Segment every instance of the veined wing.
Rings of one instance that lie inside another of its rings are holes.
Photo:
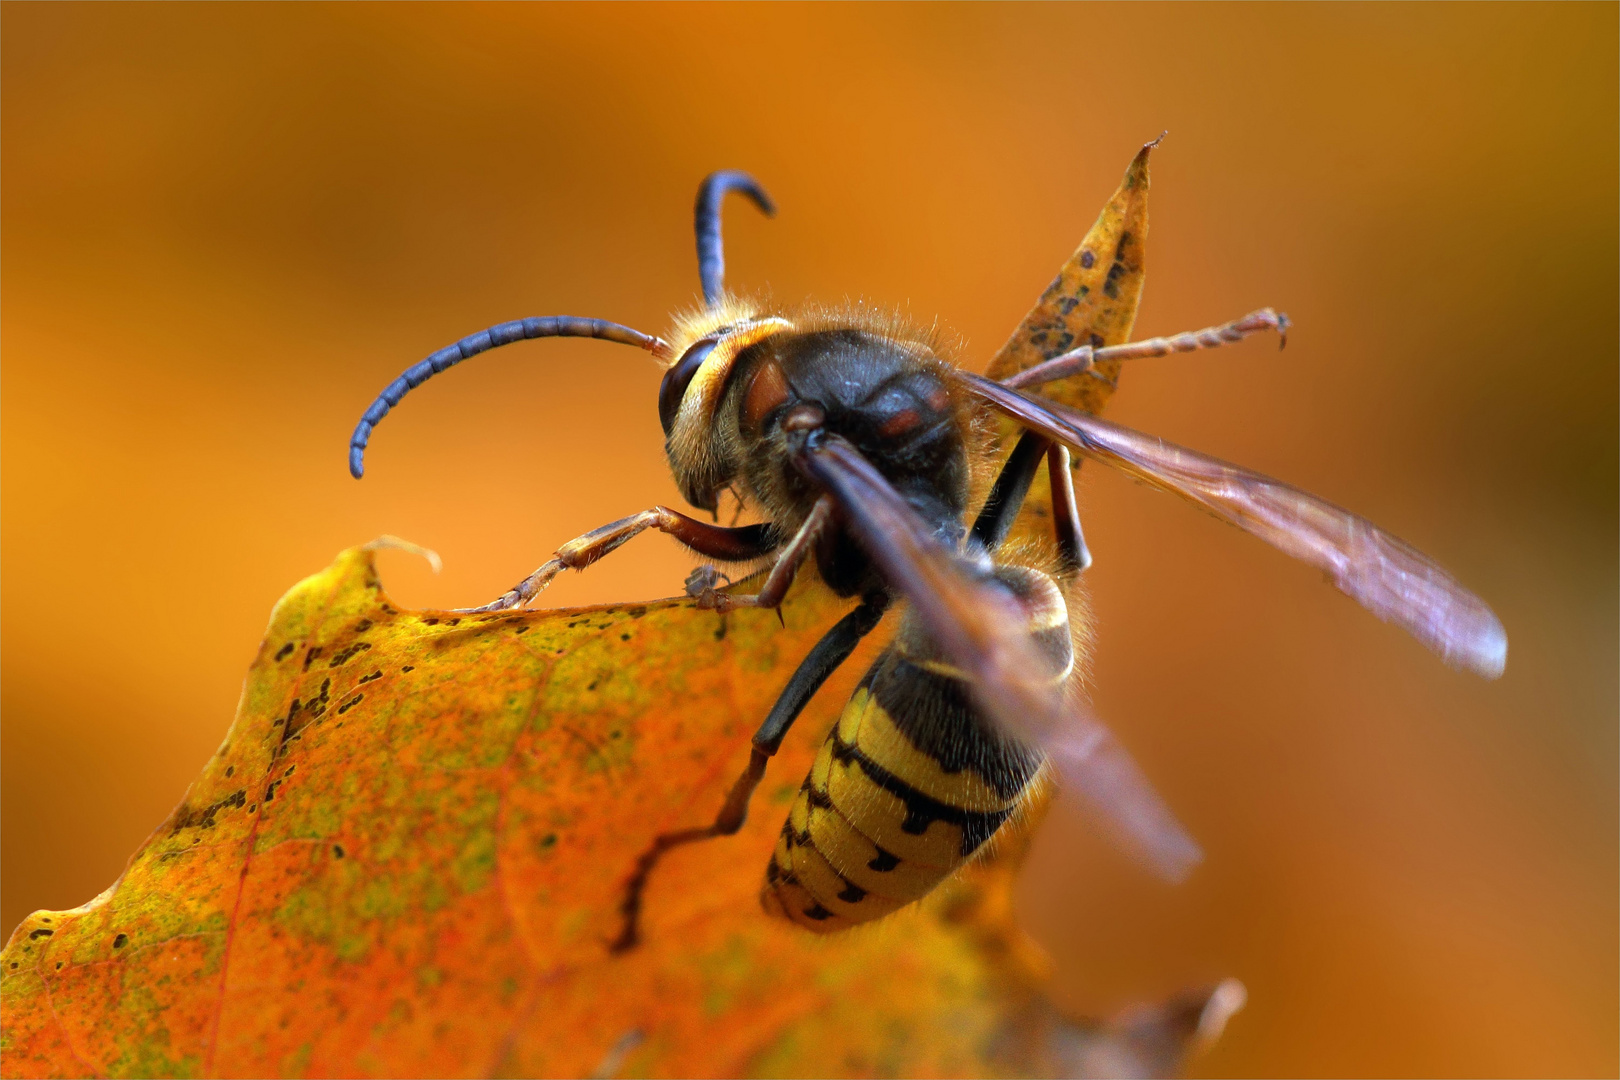
[[[1322,569],[1337,587],[1381,619],[1402,627],[1451,665],[1494,679],[1504,670],[1507,647],[1505,630],[1491,609],[1424,554],[1361,517],[1288,484],[1052,402],[1033,398],[972,373],[957,374],[978,396],[1029,429],[1066,444],[1081,454],[1115,467],[1148,484],[1179,495],[1297,559]]]

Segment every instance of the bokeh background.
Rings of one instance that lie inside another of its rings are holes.
[[[726,218],[731,283],[784,299],[861,297],[943,320],[982,367],[1089,225],[1138,144],[1169,128],[1154,159],[1149,278],[1137,336],[1200,327],[1272,303],[1298,323],[1286,353],[1264,339],[1216,354],[1141,362],[1129,369],[1113,418],[1285,478],[1360,511],[1433,554],[1496,607],[1511,636],[1507,675],[1491,684],[1454,672],[1281,556],[1170,499],[1088,466],[1080,489],[1095,565],[1096,701],[1209,852],[1188,886],[1163,888],[1080,829],[1059,823],[1042,834],[1022,895],[1030,926],[1059,955],[1069,1004],[1098,1013],[1227,974],[1247,982],[1252,1003],[1197,1069],[1208,1074],[1615,1074],[1617,1063],[1617,9],[1613,6],[1012,7],[52,6],[12,3],[0,10],[3,675],[3,920],[85,901],[106,886],[222,738],[272,603],[341,548],[388,531],[437,548],[441,577],[404,555],[383,556],[388,588],[409,606],[486,601],[578,532],[677,495],[664,469],[654,404],[659,372],[642,354],[589,342],[542,342],[483,356],[414,397],[380,429],[363,484],[346,476],[343,451],[355,417],[389,379],[427,352],[495,321],[548,312],[604,316],[655,331],[697,291],[689,214],[697,179],[716,166],[753,169],[782,204],[772,223],[739,205]],[[671,594],[694,560],[652,536],[546,596],[561,605]]]

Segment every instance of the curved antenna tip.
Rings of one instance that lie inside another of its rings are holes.
[[[359,448],[351,448],[349,460],[349,470],[352,477],[357,480],[362,479],[364,472],[363,451]]]

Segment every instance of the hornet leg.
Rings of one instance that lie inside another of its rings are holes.
[[[734,834],[745,824],[750,797],[762,779],[769,758],[777,752],[788,730],[819,687],[848,657],[862,639],[877,625],[890,600],[882,593],[867,598],[825,633],[800,665],[753,738],[750,763],[734,783],[712,825],[659,834],[639,858],[628,882],[620,908],[624,927],[609,948],[614,953],[626,952],[640,941],[639,922],[645,889],[651,873],[666,852],[683,845]]]
[[[971,537],[982,545],[987,552],[994,553],[1004,541],[1014,523],[1049,444],[1047,440],[1031,431],[1024,431],[1002,468],[971,530]]]
[[[702,523],[661,505],[593,530],[563,545],[553,557],[512,589],[490,603],[479,607],[461,610],[467,613],[479,613],[523,607],[536,596],[564,569],[581,570],[597,561],[649,527],[670,535],[705,556],[728,561],[742,561],[758,558],[775,549],[768,524],[730,528]]]
[[[1019,512],[1035,475],[1044,459],[1049,472],[1056,539],[1065,574],[1070,575],[1084,571],[1091,563],[1091,556],[1084,540],[1075,498],[1067,448],[1053,443],[1030,431],[1025,431],[999,473],[988,497],[972,528],[971,536],[992,553],[1003,543]]]
[[[696,582],[698,607],[723,613],[739,607],[779,608],[798,570],[810,553],[832,515],[833,503],[831,496],[821,495],[801,527],[781,552],[758,593],[754,595],[735,595],[716,592],[708,576]]]
[[[1073,488],[1069,450],[1059,443],[1050,447],[1047,454],[1056,540],[1063,565],[1063,577],[1069,577],[1084,571],[1091,565],[1092,558],[1084,539]]]

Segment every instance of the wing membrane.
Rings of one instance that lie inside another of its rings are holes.
[[[1181,880],[1202,854],[1112,735],[1079,705],[1042,680],[1043,665],[1026,634],[1024,614],[1012,598],[965,573],[963,559],[939,541],[891,485],[852,445],[833,435],[800,453],[798,463],[822,488],[833,495],[858,540],[894,587],[904,595],[952,663],[969,674],[974,699],[985,713],[1020,740],[1044,749],[1064,788],[1080,796],[1116,842],[1170,880]]]
[[[1068,445],[1080,453],[1120,469],[1146,483],[1190,500],[1215,516],[1257,536],[1291,556],[1323,570],[1337,587],[1381,619],[1404,628],[1451,666],[1465,668],[1487,678],[1497,678],[1504,670],[1507,646],[1504,628],[1488,606],[1422,553],[1363,518],[1283,482],[1048,401],[1037,400],[965,371],[959,376],[982,398],[1026,427]]]

